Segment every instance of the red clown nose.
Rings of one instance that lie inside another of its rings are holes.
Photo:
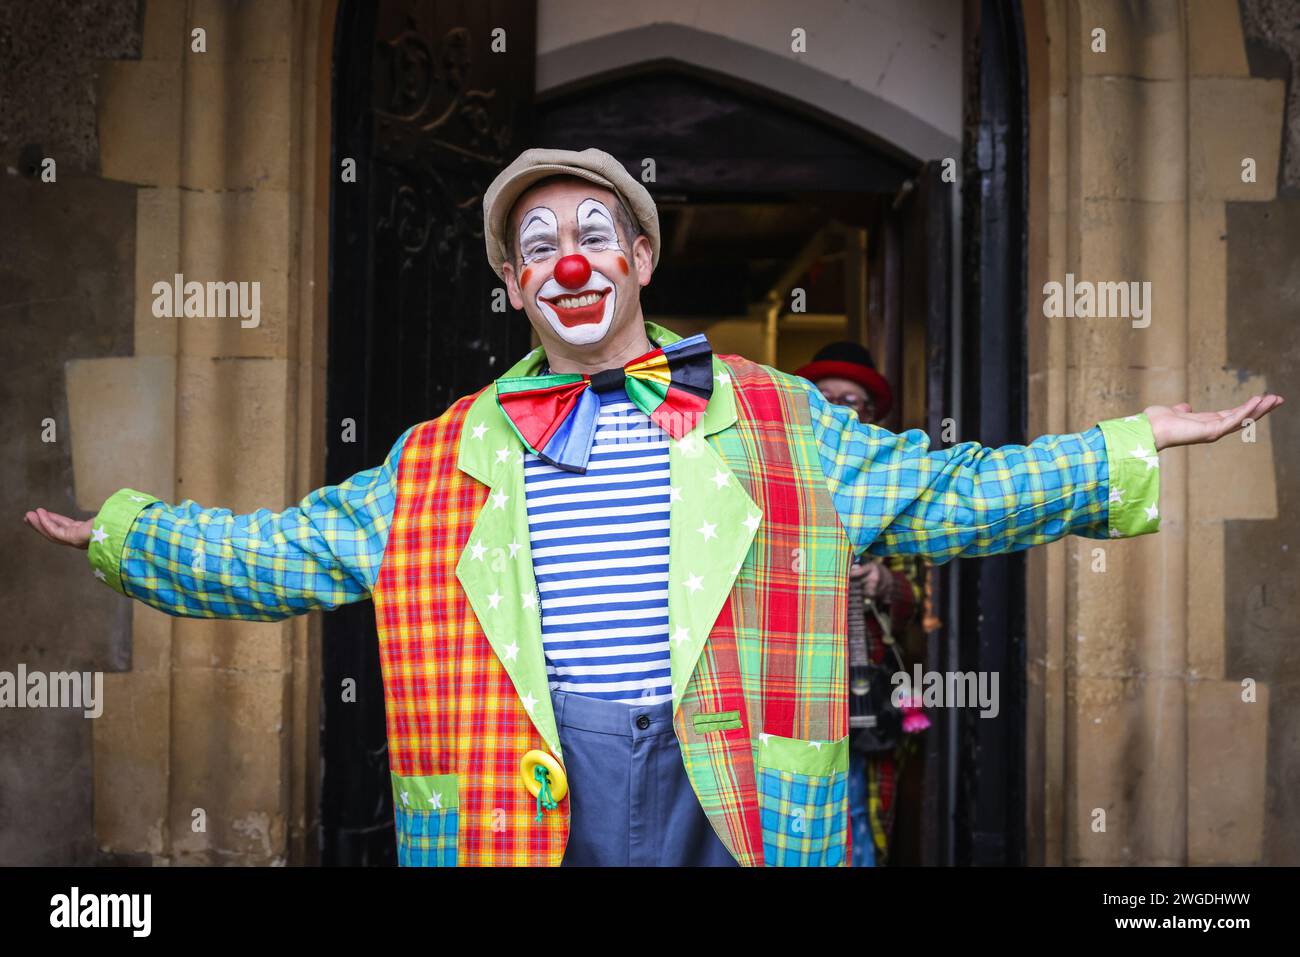
[[[554,272],[554,279],[566,288],[577,289],[585,285],[590,278],[592,271],[589,261],[583,256],[579,254],[562,257],[556,264]]]

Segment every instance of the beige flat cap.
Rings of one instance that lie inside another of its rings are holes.
[[[660,231],[656,205],[648,191],[612,155],[592,147],[581,151],[534,148],[523,152],[495,178],[484,194],[483,204],[485,245],[489,263],[498,276],[504,279],[501,265],[510,258],[507,234],[509,213],[519,196],[534,182],[553,175],[570,174],[588,180],[612,191],[621,198],[638,222],[653,247],[652,265],[657,265],[660,252]]]

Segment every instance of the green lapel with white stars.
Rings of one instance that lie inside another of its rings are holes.
[[[494,389],[489,386],[473,402],[465,418],[458,451],[458,468],[491,488],[457,564],[457,577],[489,642],[506,671],[541,737],[558,757],[561,753],[542,646],[540,609],[530,547],[522,465],[525,448],[496,404]],[[704,438],[734,425],[737,419],[732,383],[726,365],[714,355],[714,393],[697,429],[670,444],[670,542],[668,601],[673,708],[677,709],[713,625],[729,594],[759,527],[761,513],[723,458]],[[538,347],[502,375],[535,375],[546,356]],[[653,323],[645,322],[647,334],[656,345],[666,345],[682,337]]]

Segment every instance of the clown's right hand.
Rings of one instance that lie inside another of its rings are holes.
[[[50,541],[84,550],[88,549],[92,534],[92,518],[80,521],[40,508],[27,512],[24,517],[25,522]]]

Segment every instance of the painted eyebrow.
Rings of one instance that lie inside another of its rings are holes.
[[[530,226],[535,222],[539,222],[546,226],[550,225],[544,217],[540,216],[540,214],[533,214],[527,221],[521,224],[520,229],[521,234]]]
[[[588,220],[592,215],[598,215],[612,223],[612,219],[610,215],[608,215],[604,209],[594,207],[589,210],[587,216]],[[600,204],[601,201],[592,197],[588,197],[587,199]]]

